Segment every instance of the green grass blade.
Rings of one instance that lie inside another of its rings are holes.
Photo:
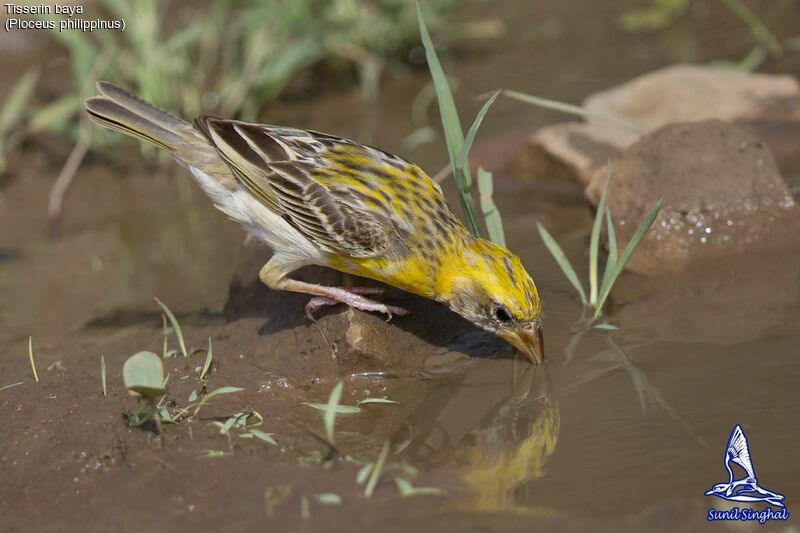
[[[491,96],[483,105],[479,111],[473,123],[468,131],[461,151],[458,157],[456,164],[457,167],[464,167],[467,162],[468,155],[476,137],[479,128],[486,114],[501,92],[499,90],[494,92]]]
[[[24,382],[15,382],[17,383],[7,384],[9,385],[0,386],[0,391],[2,391],[8,389],[24,384]]]
[[[537,223],[537,228],[542,240],[550,253],[553,257],[567,278],[571,283],[578,293],[584,306],[588,304],[585,292],[575,271],[562,249],[541,223]]]
[[[186,347],[182,331],[180,326],[175,316],[169,308],[161,301],[157,298],[154,298],[158,305],[160,306],[170,322],[178,340],[181,350],[184,357],[188,357],[188,353]]]
[[[383,445],[378,458],[370,473],[370,476],[366,485],[364,494],[365,498],[370,498],[372,495],[382,473],[390,448],[390,443],[387,439]]]
[[[343,382],[339,381],[335,386],[330,394],[327,405],[327,407],[323,415],[323,421],[326,435],[330,443],[334,443],[334,426],[337,412],[336,409],[340,402],[343,388]]]
[[[608,281],[617,261],[618,255],[617,243],[615,230],[609,209],[606,207],[606,222],[608,242],[609,249],[608,253],[607,262],[605,267],[603,279],[601,283],[601,293],[608,282]]]
[[[506,241],[501,216],[499,211],[493,199],[493,175],[482,168],[478,168],[477,174],[477,178],[481,209],[488,232],[488,235],[491,240],[501,246],[506,247]]]
[[[38,78],[38,72],[32,69],[26,72],[15,85],[8,97],[4,101],[0,110],[0,136],[5,137],[12,126],[22,115],[26,109],[26,105],[32,93]]]
[[[211,339],[210,337],[208,341],[208,345],[207,356],[205,362],[200,375],[201,382],[206,376],[211,366],[213,358],[213,353]]]
[[[480,236],[480,230],[477,222],[476,211],[472,194],[472,183],[471,173],[468,167],[457,167],[456,163],[464,145],[464,135],[451,90],[426,26],[420,7],[417,4],[417,14],[422,42],[425,50],[427,62],[432,76],[437,97],[449,157],[456,182],[458,186],[460,200],[468,228],[476,236]]]
[[[610,276],[601,293],[595,312],[595,318],[599,317],[603,306],[617,279],[624,269],[627,263],[642,239],[648,232],[656,218],[663,204],[663,198],[657,201],[651,210],[646,216],[621,255]]]
[[[39,382],[38,373],[37,373],[32,346],[32,336],[29,336],[29,341],[28,350],[30,363],[35,381],[35,382]]]
[[[106,365],[105,360],[103,355],[100,359],[101,365],[101,379],[103,395],[105,398],[107,395],[107,380]]]
[[[601,120],[615,125],[623,129],[640,134],[644,133],[642,129],[630,122],[619,119],[613,116],[589,111],[583,107],[540,97],[512,90],[503,89],[502,94],[511,98],[528,104],[547,109],[592,119]]]
[[[606,197],[609,183],[611,176],[611,163],[609,162],[607,170],[607,175],[596,211],[591,233],[590,244],[589,267],[590,298],[589,302],[591,306],[595,306],[597,302],[599,290],[598,282],[599,262],[599,247],[600,235],[605,216]]]

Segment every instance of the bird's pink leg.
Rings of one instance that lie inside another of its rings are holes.
[[[410,314],[407,310],[400,307],[387,305],[367,298],[363,295],[383,294],[383,289],[379,288],[359,287],[331,287],[284,278],[279,283],[278,289],[314,295],[315,297],[308,302],[305,309],[309,319],[314,320],[313,313],[324,306],[342,303],[359,310],[370,312],[377,312],[385,314],[390,318],[395,315],[402,316]]]

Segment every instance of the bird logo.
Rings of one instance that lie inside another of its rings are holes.
[[[759,485],[754,468],[747,438],[741,426],[737,424],[732,431],[725,450],[724,464],[729,476],[728,482],[715,484],[704,495],[709,496],[715,496],[729,501],[753,503],[758,502],[764,502],[777,507],[784,507],[785,496],[765,489]],[[737,465],[744,471],[745,476],[735,480],[733,465]]]

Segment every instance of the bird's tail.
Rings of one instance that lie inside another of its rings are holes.
[[[193,129],[191,124],[147,102],[135,95],[109,82],[99,81],[96,85],[99,95],[85,100],[85,106],[92,120],[105,127],[149,142],[168,152],[175,154],[192,138]]]

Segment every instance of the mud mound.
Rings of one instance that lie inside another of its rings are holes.
[[[629,265],[633,271],[648,273],[681,269],[691,260],[703,257],[721,256],[800,245],[800,215],[768,148],[736,126],[717,120],[666,126],[643,137],[613,162],[613,176],[609,188],[608,203],[622,247],[628,242],[647,212],[659,198],[664,198],[664,205],[651,231]],[[597,206],[608,171],[604,166],[595,173],[586,193],[592,203]]]

